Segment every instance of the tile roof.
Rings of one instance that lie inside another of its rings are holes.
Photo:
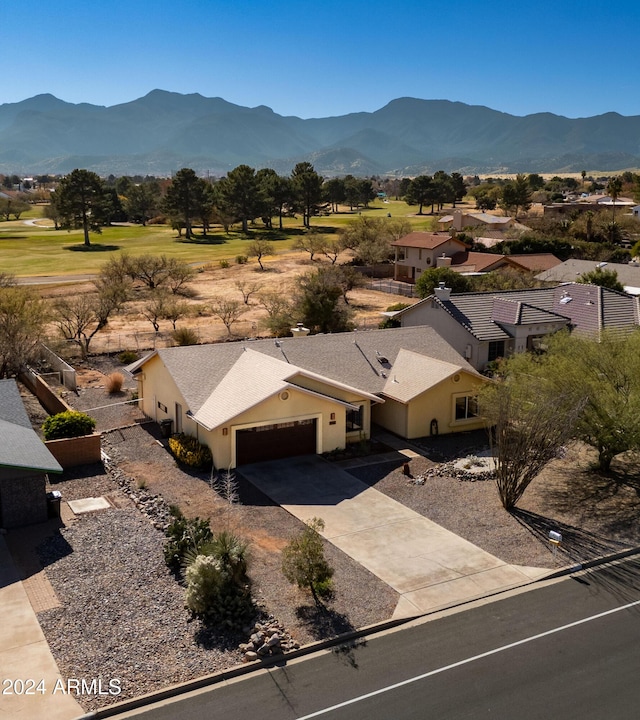
[[[280,381],[295,382],[295,372],[312,373],[328,381],[374,395],[382,393],[401,350],[407,350],[457,366],[477,375],[475,370],[432,327],[412,327],[408,328],[381,329],[344,333],[314,335],[296,338],[266,339],[160,349],[131,365],[130,370],[135,373],[153,356],[158,355],[173,378],[193,413],[198,413],[225,378],[246,349],[287,363],[294,370],[291,376],[280,376]],[[278,386],[278,376],[269,364],[269,388],[264,386],[262,393]],[[250,393],[245,376],[242,393]],[[237,380],[232,376],[233,386],[238,389]],[[248,362],[245,369],[256,371]],[[260,363],[257,358],[253,358],[259,369]]]
[[[397,313],[397,317],[418,312],[425,303],[436,303],[474,336],[481,341],[506,339],[510,336],[507,319],[515,317],[510,306],[505,306],[504,300],[522,304],[517,313],[518,324],[542,323],[563,320],[571,324],[577,331],[594,334],[605,328],[621,329],[640,324],[640,298],[593,285],[574,283],[567,283],[554,287],[495,292],[452,294],[448,300],[440,300],[433,295]],[[494,307],[498,314],[494,320]],[[500,304],[496,305],[496,298]]]
[[[451,237],[447,232],[441,234],[416,231],[404,236],[396,241],[391,242],[391,246],[406,247],[413,247],[418,248],[435,249],[450,240],[459,244],[460,246],[465,247],[465,244],[461,241]]]
[[[460,272],[487,272],[498,267],[505,264],[505,256],[496,254],[473,251],[462,251],[454,254],[451,258],[451,269]]]
[[[0,444],[0,466],[21,468],[46,472],[62,472],[62,468],[33,429],[23,403],[15,380],[11,379],[0,380],[0,436],[2,440]]]
[[[539,272],[549,270],[561,264],[561,260],[551,253],[534,253],[532,254],[519,254],[506,256],[507,260],[520,266],[532,272]]]

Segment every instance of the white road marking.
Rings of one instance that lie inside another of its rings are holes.
[[[351,699],[298,718],[297,720],[311,720],[336,710],[411,684],[441,673],[516,647],[604,617],[633,607],[640,604],[640,599],[633,602],[547,631],[494,649],[408,679],[403,681]]]

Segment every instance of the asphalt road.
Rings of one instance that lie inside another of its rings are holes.
[[[263,720],[311,720],[406,720],[410,719],[458,720],[479,718],[577,720],[635,720],[640,712],[640,559],[636,558],[550,583],[534,589],[438,618],[367,638],[257,673],[117,716],[153,720],[211,720],[254,717]]]

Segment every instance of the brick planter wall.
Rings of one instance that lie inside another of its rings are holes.
[[[51,453],[64,469],[86,464],[96,463],[101,461],[101,433],[95,433],[79,437],[45,441],[45,445]]]

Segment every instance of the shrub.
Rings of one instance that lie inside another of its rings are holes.
[[[193,614],[208,622],[213,622],[232,628],[242,627],[255,613],[246,576],[246,562],[247,543],[237,535],[228,531],[223,531],[213,536],[212,540],[202,545],[198,553],[190,559],[188,553],[186,559],[188,564],[185,572],[186,588],[186,604]]]
[[[43,433],[46,440],[77,437],[90,434],[95,430],[96,421],[85,413],[74,411],[66,411],[49,417],[45,421],[42,426]]]
[[[230,267],[230,264],[228,260],[226,259],[222,259],[219,264],[221,268],[226,269]]]
[[[247,263],[248,261],[248,256],[244,255],[237,255],[235,259],[236,264],[242,265]]]
[[[282,551],[282,571],[287,580],[301,588],[308,588],[311,592],[315,602],[319,604],[319,596],[324,596],[330,594],[332,590],[332,578],[334,571],[325,558],[322,538],[318,532],[324,528],[324,523],[322,519],[314,517],[297,536],[292,539]]]
[[[395,328],[400,327],[401,325],[400,321],[392,317],[387,317],[382,321],[381,321],[378,327],[382,329]],[[398,311],[410,306],[410,303],[398,302],[387,307],[386,310],[389,312],[394,311]]]
[[[204,469],[212,465],[212,458],[210,450],[207,446],[202,444],[195,438],[181,433],[173,436],[168,441],[169,447],[175,458],[181,463],[190,467],[200,469]]]
[[[124,376],[119,372],[111,372],[107,377],[106,385],[106,389],[109,394],[115,394],[121,392],[124,382]]]
[[[187,519],[177,507],[171,505],[171,511],[174,518],[165,532],[168,539],[163,550],[165,562],[170,569],[178,576],[183,566],[186,555],[190,553],[198,553],[201,547],[212,540],[212,534],[208,520],[203,520],[198,517]]]
[[[139,354],[135,351],[131,350],[127,350],[120,353],[117,357],[120,363],[127,365],[133,363],[139,359]]]
[[[190,328],[180,328],[175,330],[172,334],[173,339],[177,346],[197,345],[199,339],[197,333]]]

